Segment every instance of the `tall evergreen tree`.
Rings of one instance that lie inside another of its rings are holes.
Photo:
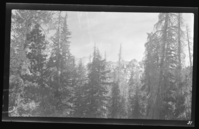
[[[154,115],[156,109],[155,108],[155,102],[157,98],[157,92],[159,76],[159,70],[160,54],[160,50],[159,39],[157,35],[158,34],[152,33],[148,33],[148,40],[146,44],[145,45],[146,50],[145,51],[144,69],[144,81],[143,79],[144,86],[141,88],[143,89],[147,92],[149,97],[148,101],[148,105],[147,108],[148,108],[147,112],[148,118],[153,118],[155,114]]]
[[[140,70],[140,63],[138,64],[135,63],[137,62],[132,62],[131,68],[131,72],[129,82],[128,80],[129,88],[129,99],[128,97],[129,103],[129,118],[133,118],[135,119],[142,118],[142,114],[144,114],[144,108],[145,108],[143,104],[142,103],[143,100],[141,99],[144,99],[142,95],[141,97],[141,89],[140,91],[141,84],[140,75],[142,74]]]
[[[35,99],[29,99],[32,101],[25,101],[28,97],[24,98],[24,93],[29,93],[29,97],[32,93],[32,96],[35,96],[33,91],[36,89],[34,88],[33,88],[35,84],[37,84],[29,78],[27,81],[28,75],[30,75],[31,74],[29,70],[29,68],[32,66],[29,64],[29,60],[26,56],[24,46],[27,42],[27,34],[31,34],[29,33],[34,29],[35,25],[35,24],[39,24],[39,28],[41,32],[42,29],[42,33],[46,31],[42,28],[43,25],[47,26],[51,20],[51,13],[48,11],[42,11],[22,10],[12,10],[12,14],[11,35],[11,50],[13,50],[11,54],[10,61],[10,77],[11,81],[14,85],[13,86],[13,90],[14,91],[10,92],[11,97],[9,98],[15,101],[12,102],[15,103],[15,109],[14,111],[16,115],[19,110],[21,106],[21,108],[25,109],[29,104],[29,108],[31,104],[34,105],[33,103]],[[31,92],[27,91],[27,87],[26,89],[25,86],[31,86],[28,88]],[[30,90],[30,88],[34,89],[34,90]],[[20,100],[25,100],[23,101],[18,101]],[[17,115],[21,115],[20,113]],[[21,78],[25,77],[24,79]],[[26,77],[24,75],[27,75]],[[28,113],[31,114],[31,112]],[[24,110],[23,111],[25,114]]]
[[[134,80],[134,73],[132,69],[131,73],[130,78],[128,82],[129,87],[129,91],[127,92],[129,92],[128,101],[128,118],[133,118],[133,113],[132,115],[133,109],[133,103],[134,105],[133,101],[134,103],[132,93],[133,92]]]
[[[190,105],[190,93],[191,90],[190,89],[191,84],[189,84],[191,81],[190,77],[191,79],[192,75],[189,73],[192,73],[191,68],[192,67],[185,67],[185,65],[183,65],[185,59],[184,59],[182,55],[184,54],[183,47],[184,32],[182,28],[184,25],[184,23],[183,18],[181,13],[180,13],[176,15],[177,26],[178,34],[177,32],[178,40],[178,58],[180,58],[179,62],[178,60],[178,65],[179,65],[177,70],[178,70],[177,83],[177,88],[175,96],[175,103],[174,118],[177,119],[189,119],[190,117],[189,111],[187,109],[191,108],[190,107],[185,105]],[[188,52],[189,50],[189,44],[188,45]],[[187,101],[187,98],[189,98],[189,101]],[[189,113],[185,113],[187,110]],[[190,61],[190,66],[191,64],[191,59]],[[189,71],[188,73],[184,71]],[[190,60],[190,55],[189,58]],[[189,43],[189,41],[187,42]]]
[[[36,83],[39,87],[39,89],[35,90],[37,89],[33,90],[30,86],[30,92],[27,92],[28,98],[34,94],[38,94],[36,95],[34,95],[34,100],[38,102],[39,100],[43,98],[43,94],[47,93],[45,92],[47,83],[45,80],[46,76],[45,77],[46,69],[46,59],[47,55],[43,53],[46,49],[46,45],[47,43],[45,40],[45,36],[43,35],[39,24],[36,24],[31,32],[27,34],[27,41],[25,45],[24,44],[24,48],[26,52],[26,57],[29,59],[30,63],[30,67],[29,69],[31,74],[29,75],[26,74],[22,75],[21,75],[24,81],[25,80],[34,83]]]
[[[74,103],[74,109],[73,116],[76,117],[84,117],[85,114],[84,114],[87,107],[85,103],[87,98],[86,99],[86,95],[87,97],[86,92],[87,87],[88,89],[87,85],[86,70],[83,65],[81,61],[80,61],[77,68],[76,73],[75,80],[76,78],[75,87],[75,97],[73,101]]]
[[[176,68],[177,73],[176,80],[177,85],[175,91],[176,92],[175,97],[175,109],[173,115],[174,113],[173,119],[177,119],[179,115],[180,114],[182,113],[184,109],[184,105],[183,104],[185,100],[185,98],[183,94],[182,95],[183,86],[182,73],[183,67],[182,63],[184,59],[182,58],[184,53],[183,52],[183,47],[184,31],[183,32],[182,28],[184,25],[184,23],[183,18],[181,13],[177,13],[179,14],[176,14],[176,22],[177,22],[176,24],[177,28],[176,35],[178,44],[177,44],[178,62],[177,61],[178,65]]]
[[[120,91],[119,87],[118,82],[113,82],[112,87],[112,98],[111,113],[111,117],[114,118],[119,118],[119,113],[122,107],[121,102],[121,98]]]
[[[48,62],[47,66],[49,74],[49,85],[51,88],[53,92],[52,91],[54,100],[51,102],[54,102],[54,106],[56,110],[55,115],[63,115],[63,111],[65,115],[69,115],[72,107],[71,102],[69,102],[69,97],[70,99],[73,92],[73,89],[71,88],[72,84],[72,76],[74,76],[74,59],[69,50],[69,44],[68,40],[70,33],[67,28],[67,22],[66,24],[67,15],[66,13],[64,17],[61,16],[61,11],[56,14],[57,16],[58,14],[57,23],[56,21],[57,26],[55,35],[52,38],[53,43],[52,46],[51,55]]]
[[[100,117],[104,117],[106,113],[105,104],[107,100],[107,99],[106,95],[108,91],[107,92],[106,85],[108,84],[106,81],[106,74],[109,72],[105,70],[105,60],[102,59],[98,49],[95,46],[94,48],[93,57],[93,61],[88,66],[89,73],[88,74],[88,84],[89,90],[88,88],[88,93],[87,95],[89,96],[87,102],[88,106],[88,110],[86,112],[87,117],[95,117],[93,118]]]
[[[149,108],[148,116],[151,118],[158,119],[174,119],[174,105],[176,104],[177,100],[174,93],[176,93],[177,89],[176,84],[180,85],[180,78],[178,75],[177,77],[175,72],[180,73],[181,65],[181,38],[180,34],[182,34],[181,29],[179,24],[182,24],[181,21],[176,24],[175,23],[176,19],[174,18],[177,17],[177,20],[181,20],[181,16],[179,15],[174,14],[170,13],[161,13],[163,14],[159,14],[159,20],[157,24],[155,26],[157,30],[156,29],[155,35],[157,35],[156,47],[153,47],[157,54],[157,56],[154,55],[155,59],[157,63],[156,67],[160,69],[155,70],[156,72],[157,70],[156,75],[158,79],[158,87],[155,88],[155,85],[152,85],[152,91],[157,91],[154,93],[150,92],[151,94],[150,96],[158,99],[152,99],[153,101],[151,102],[155,102],[156,108]],[[149,77],[149,75],[147,75],[147,67],[145,67],[145,78]],[[148,81],[148,84],[151,85],[150,83],[155,81]],[[150,59],[151,60],[153,60],[148,57],[147,56],[146,61]],[[152,73],[154,72],[150,72],[148,73]],[[147,62],[144,63],[147,64]]]
[[[176,69],[177,59],[176,48],[175,32],[172,27],[173,27],[173,18],[175,15],[171,13],[161,13],[163,14],[159,14],[159,20],[155,27],[158,29],[160,29],[159,32],[162,44],[161,45],[161,49],[160,70],[160,74],[158,91],[157,102],[156,100],[157,108],[155,115],[156,114],[155,118],[164,119],[165,117],[169,119],[169,118],[171,114],[167,114],[171,112],[172,112],[173,108],[171,107],[170,103],[174,103],[172,95],[174,93],[172,92],[175,88],[175,79],[173,71]],[[164,100],[167,101],[166,105],[168,106],[163,106],[163,102]],[[165,107],[169,106],[166,109]],[[168,98],[167,99],[167,100],[164,99]]]
[[[122,97],[120,88],[122,84],[121,81],[122,83],[122,71],[121,73],[122,67],[122,47],[120,43],[120,45],[118,57],[118,63],[116,68],[113,73],[114,74],[113,77],[113,81],[111,91],[112,89],[112,94],[110,95],[112,95],[111,116],[113,118],[120,118],[124,117],[125,113],[124,108],[124,98]]]
[[[138,97],[139,91],[137,87],[136,87],[135,91],[136,89],[135,93],[134,100],[134,108],[132,114],[133,118],[135,119],[139,119],[141,115],[140,110],[141,106],[140,108],[139,99],[139,95]]]
[[[155,32],[148,35],[148,41],[145,45],[146,48],[145,59],[144,85],[143,88],[148,90],[149,95],[148,104],[148,118],[159,119],[178,119],[179,115],[183,113],[184,107],[185,97],[183,97],[183,85],[185,85],[182,79],[182,63],[183,59],[182,56],[183,52],[182,45],[183,33],[182,29],[183,23],[182,16],[181,14],[165,13],[161,13],[159,16],[159,20],[155,27]]]

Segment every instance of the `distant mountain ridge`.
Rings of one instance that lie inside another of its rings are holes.
[[[76,65],[79,64],[80,60],[85,67],[89,62],[93,61],[92,60],[92,56],[84,56],[86,57],[79,58],[75,58],[75,61]],[[122,66],[125,67],[134,66],[132,65],[139,66],[140,65],[140,61],[139,63],[136,59],[131,59],[133,60],[129,61],[122,60],[121,63]],[[114,68],[118,66],[118,62],[111,61],[107,61],[108,68],[109,67]]]

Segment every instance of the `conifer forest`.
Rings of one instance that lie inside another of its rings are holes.
[[[100,43],[96,40],[92,42],[91,49],[87,62],[80,58],[77,58],[72,52],[73,41],[70,40],[76,32],[71,31],[68,22],[68,11],[17,10],[12,10],[11,22],[10,53],[9,90],[9,116],[38,117],[63,117],[86,118],[104,118],[127,119],[149,119],[172,120],[191,120],[192,84],[193,52],[193,38],[190,30],[193,30],[193,26],[189,26],[183,18],[184,13],[158,13],[156,23],[151,24],[151,32],[143,32],[147,38],[143,43],[144,51],[142,59],[139,61],[133,58],[127,61],[124,58],[125,49],[123,49],[123,43],[117,46],[115,57],[118,61],[112,61],[108,59],[108,53],[98,47]],[[85,44],[85,42],[80,42],[79,48]],[[106,35],[109,32],[102,32]],[[117,21],[113,21],[117,26]],[[130,47],[136,47],[134,44]],[[135,28],[128,28],[132,30]]]

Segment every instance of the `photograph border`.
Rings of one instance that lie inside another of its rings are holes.
[[[44,4],[12,3],[6,3],[6,16],[5,33],[5,37],[4,60],[4,73],[3,98],[2,121],[26,122],[30,122],[57,123],[72,123],[95,124],[102,124],[125,125],[155,125],[178,126],[194,126],[195,122],[195,117],[196,95],[196,88],[197,84],[196,79],[197,75],[196,71],[197,71],[198,62],[197,58],[198,58],[198,21],[198,8],[190,7],[164,7],[132,6],[122,6],[106,5],[108,6],[102,5],[79,5],[71,4],[67,5],[61,4]],[[136,119],[110,119],[94,118],[96,119],[90,118],[63,118],[55,117],[51,118],[47,117],[8,117],[8,111],[9,79],[9,73],[10,43],[10,39],[11,17],[11,9],[37,10],[41,10],[58,11],[58,10],[65,11],[87,11],[98,12],[102,11],[107,12],[139,12],[152,13],[154,12],[158,13],[163,12],[190,13],[194,13],[194,45],[193,68],[193,72],[192,105],[191,121],[193,123],[190,125],[186,124],[190,121],[174,120],[158,120]]]

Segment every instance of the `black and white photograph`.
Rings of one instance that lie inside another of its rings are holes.
[[[47,117],[82,118],[131,119],[182,120],[191,120],[192,108],[192,89],[193,57],[194,13],[158,12],[133,12],[73,11],[35,10],[13,9],[11,13],[10,47],[9,86],[9,98],[8,113],[9,117]]]

